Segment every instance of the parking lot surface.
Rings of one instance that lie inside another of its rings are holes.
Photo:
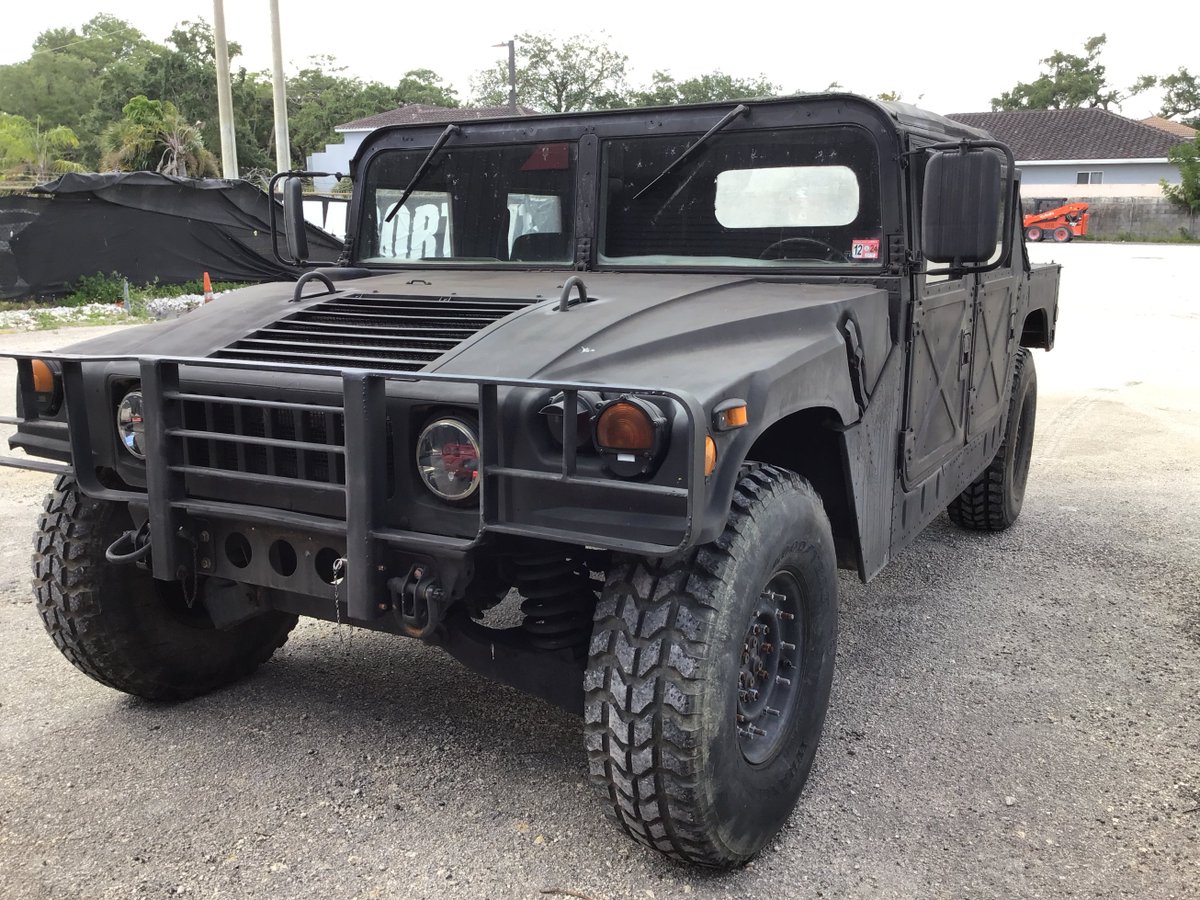
[[[1200,437],[1200,247],[1078,244],[1032,247],[1034,260],[1065,263],[1058,348],[1035,354],[1040,390],[1034,458],[1024,510],[1016,527],[997,536],[961,533],[944,516],[867,587],[842,573],[841,634],[832,703],[815,771],[785,832],[747,868],[723,875],[699,872],[662,860],[609,826],[589,792],[580,723],[539,701],[485,682],[439,651],[410,641],[304,621],[278,655],[250,680],[184,705],[152,704],[110,691],[70,667],[43,632],[29,588],[30,535],[49,475],[0,471],[0,895],[6,898],[244,897],[405,898],[1084,897],[1200,898]],[[77,340],[92,329],[0,336],[0,349],[50,349]],[[5,369],[0,404],[10,410],[12,373]]]

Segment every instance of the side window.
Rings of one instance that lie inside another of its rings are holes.
[[[1088,184],[1103,184],[1103,171],[1081,171],[1077,173],[1077,184],[1085,185]]]

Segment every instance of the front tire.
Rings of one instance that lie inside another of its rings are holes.
[[[112,565],[105,560],[105,550],[131,523],[123,505],[89,498],[80,492],[72,476],[61,475],[46,500],[34,540],[33,569],[36,604],[47,631],[65,657],[80,670],[102,684],[152,700],[180,700],[206,693],[250,674],[284,644],[298,617],[273,610],[227,629],[216,629],[200,601],[189,607],[177,584],[158,581],[134,565]]]
[[[749,861],[778,831],[792,810],[811,769],[827,710],[835,656],[837,621],[836,559],[829,521],[814,488],[794,473],[768,466],[752,466],[739,479],[725,532],[714,542],[675,559],[622,558],[609,570],[605,591],[597,607],[585,683],[585,729],[592,783],[616,822],[633,838],[683,862],[723,868]]]
[[[965,529],[979,531],[1002,531],[1011,526],[1019,516],[1023,504],[1031,458],[1036,415],[1037,381],[1033,357],[1027,348],[1017,350],[1007,422],[1002,443],[988,468],[947,506],[947,513],[954,523]]]
[[[1027,241],[1032,242],[1039,242],[1043,240],[1044,234],[1043,230],[1037,226],[1031,226],[1026,229],[1025,234]]]

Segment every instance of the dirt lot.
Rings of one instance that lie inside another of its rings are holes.
[[[252,680],[186,705],[151,705],[102,688],[71,668],[42,632],[28,588],[29,534],[49,476],[7,471],[0,480],[0,894],[7,898],[242,897],[700,897],[1200,897],[1200,451],[1200,247],[1073,245],[1033,250],[1066,263],[1059,349],[1036,355],[1041,389],[1034,463],[1023,517],[1014,529],[997,537],[961,533],[943,518],[868,587],[842,577],[842,633],[833,701],[815,773],[785,833],[746,870],[720,875],[698,873],[661,860],[609,827],[588,793],[579,723],[537,701],[481,681],[438,652],[413,642],[303,623],[284,650]],[[0,336],[0,348],[57,346],[79,337],[78,332]]]

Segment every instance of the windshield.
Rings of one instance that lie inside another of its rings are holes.
[[[647,186],[696,140],[693,135],[611,140],[603,145],[604,201],[599,263],[614,266],[737,266],[774,267],[862,265],[880,267],[883,257],[878,160],[869,134],[852,126],[717,134],[698,153],[649,190]]]
[[[387,220],[428,150],[382,152],[373,158],[366,173],[357,262],[372,264],[464,264],[563,265],[573,261],[576,144],[559,143],[457,148],[452,141],[438,153],[402,207]]]

